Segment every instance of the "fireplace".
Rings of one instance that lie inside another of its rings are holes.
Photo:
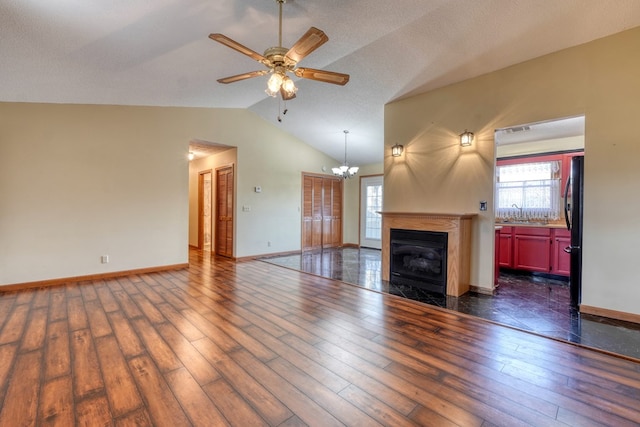
[[[446,294],[447,274],[447,251],[448,233],[444,232],[398,229],[390,229],[390,284],[408,285],[424,289],[428,291],[444,295]]]
[[[469,290],[470,284],[470,272],[472,221],[477,214],[401,212],[382,211],[382,280],[390,282],[391,250],[390,238],[392,229],[440,232],[447,234],[446,245],[446,265],[443,265],[443,269],[446,273],[445,279],[446,283],[445,289],[446,295],[461,296]]]

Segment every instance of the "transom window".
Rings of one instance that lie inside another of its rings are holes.
[[[561,164],[558,160],[497,166],[496,203],[496,217],[505,220],[509,219],[532,220],[556,220],[560,218],[560,190]]]

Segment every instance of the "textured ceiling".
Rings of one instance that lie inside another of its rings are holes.
[[[287,103],[288,114],[277,116],[286,107],[264,93],[266,76],[225,85],[216,83],[217,78],[263,69],[261,64],[207,38],[209,33],[220,32],[260,53],[278,43],[278,6],[274,0],[116,0],[112,1],[50,0],[0,0],[0,101],[247,108],[341,162],[344,154],[344,130],[348,128],[349,163],[358,165],[383,161],[383,107],[387,102],[446,85],[640,25],[640,0],[625,0],[290,0],[284,5],[283,46],[291,46],[311,25],[323,29],[330,41],[301,61],[301,66],[350,73],[351,81],[344,87],[307,80],[297,80],[298,97]]]

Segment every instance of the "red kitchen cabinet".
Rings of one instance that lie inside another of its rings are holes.
[[[514,234],[514,251],[513,268],[530,271],[545,272],[549,272],[551,264],[550,261],[551,250],[550,229],[546,228],[522,227],[516,227]]]
[[[559,275],[568,276],[570,275],[570,254],[564,251],[565,248],[571,245],[570,231],[562,229],[555,229],[552,244],[552,261],[550,273]]]
[[[570,245],[570,232],[564,229],[557,228],[508,226],[500,229],[498,252],[497,258],[499,267],[534,272],[541,272],[564,276],[570,276],[570,254],[564,253],[564,248]]]
[[[499,250],[498,263],[500,267],[513,268],[513,256],[512,231],[513,227],[507,227],[509,226],[501,228],[499,235]]]

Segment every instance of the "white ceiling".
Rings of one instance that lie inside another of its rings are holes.
[[[349,73],[352,80],[344,87],[307,80],[298,80],[298,97],[287,104],[288,113],[278,122],[278,101],[265,95],[266,76],[225,85],[215,82],[219,78],[260,69],[264,66],[208,38],[209,33],[220,32],[261,54],[266,48],[278,44],[278,6],[274,0],[124,0],[100,1],[72,0],[0,0],[0,101],[247,108],[341,162],[344,154],[344,132],[348,128],[349,163],[358,165],[383,161],[383,108],[385,103],[452,83],[640,25],[640,0],[290,0],[284,5],[283,46],[291,46],[311,25],[323,29],[330,41],[301,61],[301,66]]]

